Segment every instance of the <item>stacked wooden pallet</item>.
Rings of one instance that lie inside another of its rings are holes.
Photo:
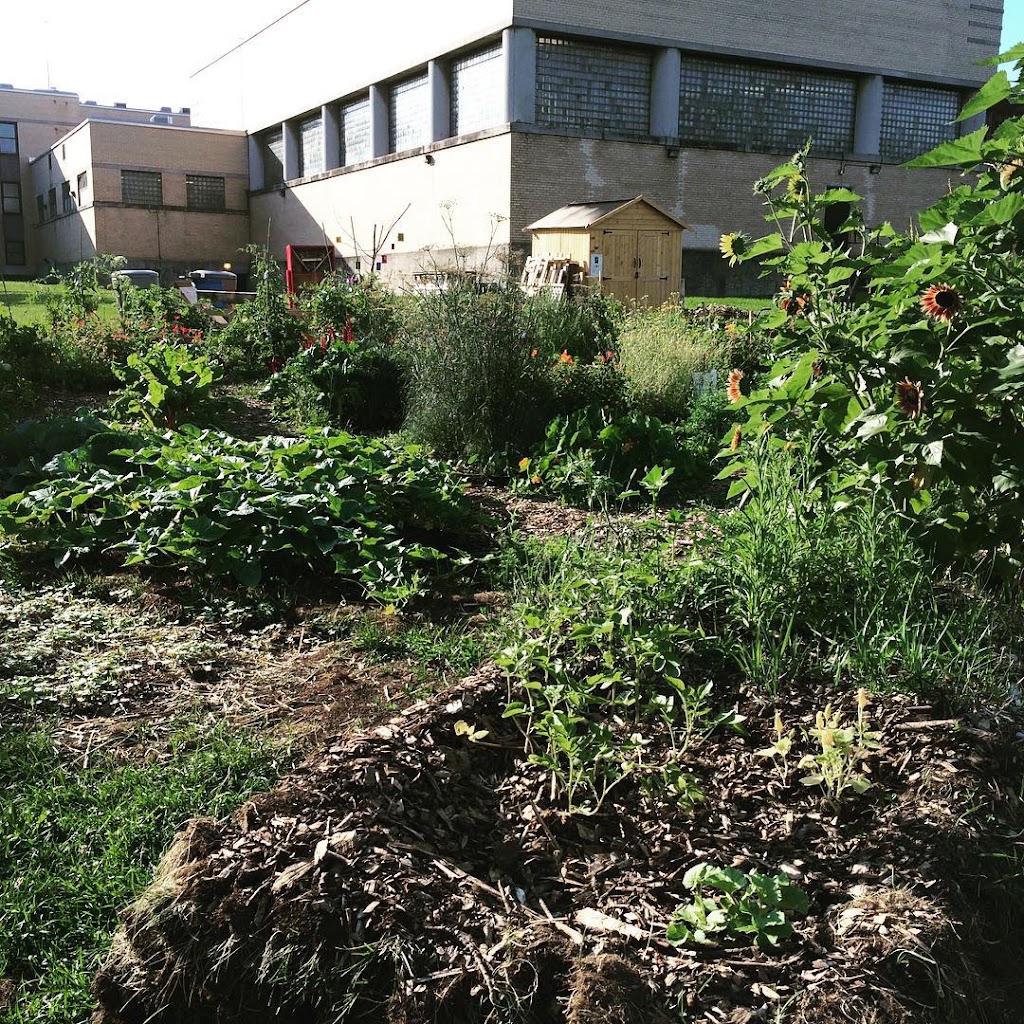
[[[531,256],[526,259],[521,275],[520,286],[527,295],[535,295],[542,291],[558,295],[564,295],[568,286],[572,284],[572,276],[575,266],[568,256]]]

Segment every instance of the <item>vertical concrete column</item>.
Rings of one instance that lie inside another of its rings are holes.
[[[385,86],[375,84],[370,86],[369,92],[370,114],[370,140],[371,156],[375,158],[387,155],[390,151],[390,144],[388,90]]]
[[[284,179],[287,181],[300,177],[299,131],[297,121],[287,121],[282,124]]]
[[[673,47],[666,47],[658,50],[654,58],[652,71],[650,109],[650,134],[655,137],[666,139],[675,139],[679,133],[680,88],[681,66],[681,51]]]
[[[450,69],[447,61],[431,60],[428,65],[429,114],[430,118],[429,133],[429,141],[436,142],[449,138],[451,134],[451,98]]]
[[[339,108],[337,104],[324,104],[322,108],[322,115],[324,154],[324,167],[326,171],[340,166]]]
[[[537,43],[535,31],[514,25],[504,30],[502,36],[502,48],[506,85],[506,99],[505,122],[535,123],[536,110]]]
[[[882,75],[864,76],[859,82],[856,107],[854,141],[854,152],[859,155],[876,155],[880,153],[881,145],[881,126],[884,86]]]
[[[254,191],[264,188],[265,178],[261,148],[255,136],[249,135],[247,140],[248,144],[248,160],[249,188]]]

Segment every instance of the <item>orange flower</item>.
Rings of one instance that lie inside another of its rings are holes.
[[[538,351],[535,347],[534,349],[532,349],[530,354],[531,358],[536,358],[538,354]]]
[[[810,296],[805,294],[796,294],[782,298],[780,304],[781,308],[787,313],[795,317],[805,315],[807,310],[810,306],[811,302]]]
[[[729,374],[727,389],[727,396],[729,401],[734,403],[739,401],[743,396],[740,386],[740,382],[745,376],[744,372],[739,369],[732,369]]]
[[[896,384],[897,404],[910,418],[915,419],[920,416],[924,408],[924,394],[920,382],[911,382],[908,378]]]
[[[739,449],[742,437],[742,429],[740,425],[735,425],[731,441],[729,446],[730,450],[734,452]]]
[[[963,302],[958,292],[950,286],[941,284],[932,286],[923,293],[919,303],[922,310],[925,314],[938,320],[948,321],[963,310]]]
[[[535,485],[539,485],[541,483],[541,479],[539,475],[534,475],[531,479],[531,483]]]
[[[519,468],[522,472],[528,470],[532,460],[528,457],[523,457],[519,462]]]
[[[562,354],[559,357],[559,361],[568,365],[572,365],[574,360],[572,356],[568,354],[567,350],[563,350]]]
[[[1012,178],[1024,168],[1024,162],[1019,160],[1015,160],[999,166],[1000,183],[1004,189],[1008,189],[1010,185]]]

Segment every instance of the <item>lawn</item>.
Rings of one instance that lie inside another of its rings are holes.
[[[19,324],[43,324],[47,322],[47,300],[58,298],[62,290],[60,285],[37,282],[13,281],[5,281],[0,286],[0,310],[10,316]],[[98,289],[97,294],[97,316],[104,321],[112,321],[116,319],[117,313],[116,301],[113,292],[108,289]]]

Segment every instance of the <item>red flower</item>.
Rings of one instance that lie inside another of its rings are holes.
[[[740,382],[745,376],[744,372],[739,369],[732,369],[729,374],[727,389],[727,396],[729,401],[733,403],[738,402],[743,396],[740,386]]]
[[[915,419],[921,415],[925,405],[923,389],[920,382],[912,382],[907,378],[896,384],[897,404],[910,418]]]
[[[947,322],[963,310],[963,300],[957,291],[953,287],[943,284],[930,286],[922,295],[919,303],[922,310],[925,314],[935,319]]]

